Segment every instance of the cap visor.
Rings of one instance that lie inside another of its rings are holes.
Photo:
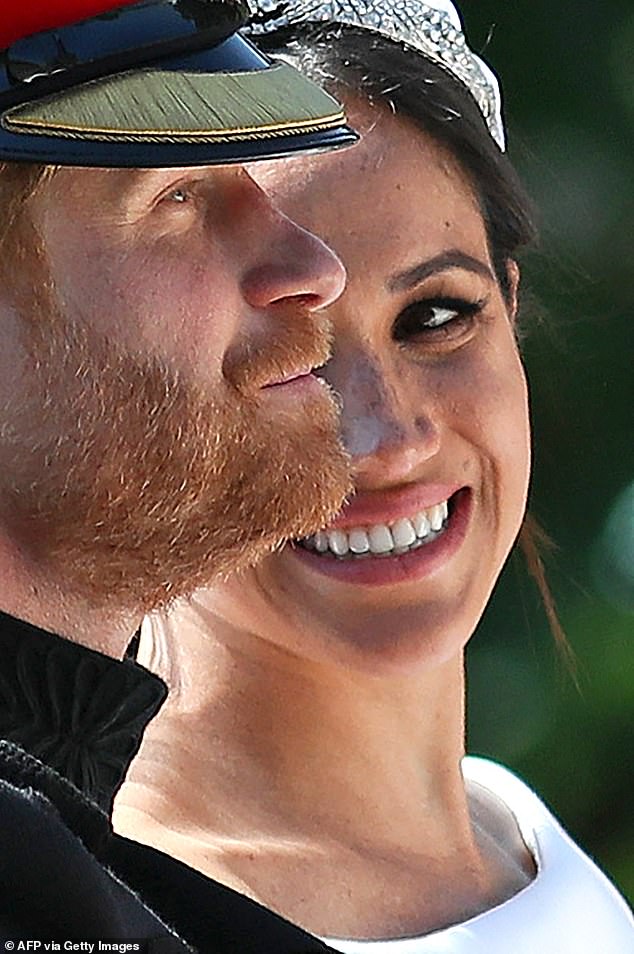
[[[161,147],[213,146],[206,161],[243,161],[271,153],[282,154],[294,151],[291,140],[304,139],[304,148],[320,148],[305,144],[325,132],[322,148],[354,142],[355,136],[345,125],[344,111],[336,101],[286,62],[270,62],[259,56],[254,69],[209,69],[209,65],[233,62],[236,48],[254,49],[239,36],[233,36],[214,50],[196,54],[174,61],[162,61],[139,70],[104,77],[7,110],[2,119],[3,130],[15,137],[46,138],[47,142],[60,140],[87,147],[74,151],[88,156],[91,144],[119,146],[119,161],[127,150],[131,159],[114,164],[137,164],[140,146],[151,146],[148,165],[200,164],[200,149],[188,156],[186,149],[168,150],[175,160],[161,161]],[[272,150],[261,148],[270,142]],[[102,157],[105,150],[96,150]]]

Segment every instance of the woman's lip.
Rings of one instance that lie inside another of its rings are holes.
[[[379,524],[391,524],[402,518],[410,518],[422,511],[448,500],[464,487],[459,483],[438,484],[417,484],[396,490],[360,493],[352,498],[344,507],[342,511],[328,526],[328,530],[371,526]]]
[[[333,556],[323,556],[297,545],[290,551],[291,557],[299,560],[315,572],[347,584],[377,586],[419,581],[431,576],[443,568],[461,548],[467,534],[472,512],[473,494],[467,488],[455,497],[445,531],[434,540],[402,555],[384,556],[368,556],[361,559],[338,559]]]

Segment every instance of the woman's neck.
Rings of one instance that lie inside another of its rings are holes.
[[[213,674],[194,703],[174,690],[159,718],[151,724],[130,781],[143,781],[143,787],[166,794],[171,802],[179,802],[188,819],[209,830],[218,816],[214,803],[227,797],[218,791],[220,781],[234,790],[230,804],[246,808],[250,802],[257,816],[268,801],[271,824],[278,815],[286,829],[293,820],[306,834],[310,828],[340,836],[339,826],[343,822],[349,839],[358,827],[365,841],[369,829],[401,844],[408,831],[399,829],[410,819],[417,827],[423,814],[431,813],[436,820],[446,808],[454,828],[456,810],[466,809],[459,765],[462,754],[462,681],[459,665],[453,662],[434,678],[412,684],[411,680],[391,681],[348,676],[321,680],[297,666],[294,671],[262,665],[262,660],[227,658],[222,665],[216,654],[205,663],[197,659],[198,671]]]
[[[461,659],[453,659],[418,677],[380,678],[299,660],[255,638],[223,639],[208,633],[194,635],[184,619],[178,627],[177,679],[166,707],[149,728],[140,753],[116,802],[115,825],[122,833],[150,843],[268,905],[319,934],[356,934],[364,927],[377,934],[437,927],[481,910],[497,894],[489,864],[474,833],[459,763],[463,752],[463,680]],[[372,901],[381,885],[392,884],[400,900],[383,908]],[[425,895],[420,881],[444,888]]]

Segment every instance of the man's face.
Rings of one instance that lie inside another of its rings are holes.
[[[30,218],[41,252],[16,259],[12,301],[0,301],[7,325],[15,328],[13,379],[5,380],[0,437],[3,518],[26,553],[73,583],[78,593],[100,602],[145,609],[253,561],[284,539],[314,531],[338,510],[349,488],[348,460],[339,443],[337,409],[331,393],[309,372],[329,357],[330,329],[316,311],[340,295],[345,278],[341,264],[323,244],[276,212],[245,171],[234,166],[210,169],[144,171],[61,169],[31,203]]]

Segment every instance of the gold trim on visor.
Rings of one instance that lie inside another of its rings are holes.
[[[264,70],[227,73],[178,72],[147,69],[101,78],[38,101],[26,103],[7,111],[2,120],[3,126],[12,133],[36,134],[86,140],[168,142],[200,142],[274,138],[288,134],[302,134],[342,126],[346,117],[337,102],[288,64],[279,62]]]

